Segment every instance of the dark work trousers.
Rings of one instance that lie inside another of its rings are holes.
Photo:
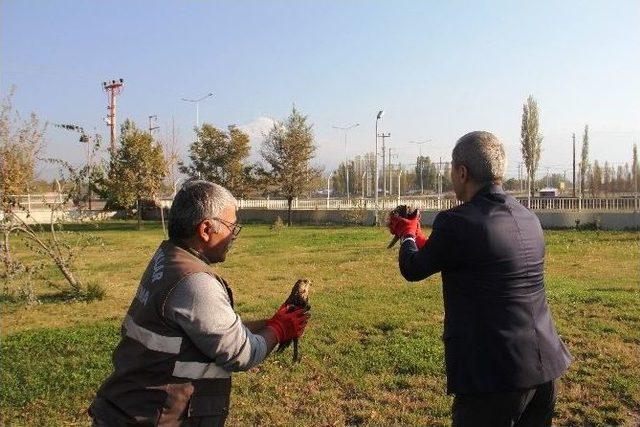
[[[189,418],[184,421],[180,426],[187,427],[222,427],[225,425],[226,415],[221,415],[221,416]],[[95,417],[92,422],[92,427],[129,427],[129,426],[133,427],[137,424],[127,423],[122,423],[104,420]]]
[[[556,388],[553,380],[530,389],[509,392],[467,394],[457,394],[454,398],[452,410],[452,421],[453,427],[540,427],[551,426],[556,397]]]
[[[137,426],[144,427],[152,427],[156,423],[140,423],[129,417],[107,401],[101,398],[96,398],[92,404],[88,412],[92,419],[92,427],[133,427]],[[183,419],[180,423],[180,427],[223,427],[226,423],[227,413],[218,415],[202,417],[192,417]]]
[[[182,423],[182,426],[187,427],[223,427],[225,423],[226,416],[216,416],[214,417],[209,417],[189,418]],[[109,422],[101,419],[93,419],[92,427],[121,427],[135,426],[135,424],[122,424]]]

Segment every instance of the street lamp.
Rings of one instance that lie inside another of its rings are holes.
[[[330,189],[331,179],[333,175],[333,172],[330,172],[327,179],[327,191],[326,208],[329,209],[330,195]]]
[[[360,125],[357,123],[345,127],[335,126],[332,127],[335,129],[343,130],[344,132],[345,155],[346,186],[346,190],[347,202],[350,198],[349,185],[349,169],[348,165],[347,142],[347,134],[349,130],[359,126]]]
[[[384,114],[384,110],[380,110],[376,116],[375,129],[375,187],[374,191],[375,197],[374,201],[375,207],[375,225],[379,225],[379,217],[378,192],[379,182],[378,159],[378,122]]]
[[[417,144],[419,148],[420,171],[420,179],[421,195],[424,195],[423,178],[423,170],[424,162],[422,158],[422,153],[421,148],[423,144],[433,141],[430,139],[423,141],[410,141],[410,143]]]
[[[191,103],[195,103],[196,107],[196,127],[199,127],[199,102],[213,96],[213,92],[212,94],[211,92],[206,95],[202,96],[201,98],[195,99],[181,98],[182,101],[191,102]]]

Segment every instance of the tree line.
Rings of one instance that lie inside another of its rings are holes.
[[[399,183],[401,195],[426,195],[438,193],[440,189],[443,193],[453,191],[450,176],[450,162],[434,162],[429,156],[417,156],[415,164],[411,166],[399,164],[389,164],[385,171],[379,170],[379,185],[381,193],[383,188],[382,181],[387,180],[388,196],[397,196]],[[349,174],[349,195],[356,197],[372,197],[375,184],[375,160],[374,153],[368,153],[345,162],[341,162],[331,176],[330,189],[332,194],[343,196],[347,194],[346,181],[346,175]]]
[[[633,144],[631,166],[627,163],[616,167],[607,161],[603,164],[597,160],[590,162],[589,155],[589,147],[590,139],[589,126],[585,125],[582,137],[582,142],[579,153],[576,152],[576,171],[575,194],[581,197],[596,197],[618,193],[628,193],[638,190],[638,175],[640,171],[640,166],[638,162],[637,144]],[[548,179],[544,178],[536,182],[535,178],[541,154],[543,137],[540,131],[538,105],[531,94],[523,105],[521,132],[521,149],[523,161],[525,165],[527,189],[532,197],[536,189],[542,188]],[[553,185],[558,187],[561,182],[568,183],[563,173],[562,179],[558,173],[554,178]],[[516,182],[509,180],[509,189],[514,189]]]
[[[260,151],[260,161],[249,163],[250,137],[238,127],[231,125],[223,130],[207,122],[195,129],[195,138],[189,147],[188,160],[178,163],[178,170],[190,179],[205,179],[226,186],[236,197],[282,197],[288,200],[289,212],[295,197],[308,197],[326,186],[321,169],[312,165],[316,147],[312,123],[294,107],[287,118],[274,124],[265,136]],[[80,181],[73,199],[77,204],[85,203],[91,191],[106,200],[108,208],[141,212],[141,208],[150,204],[162,193],[166,194],[176,191],[167,180],[171,162],[176,160],[151,133],[141,129],[132,120],[125,120],[121,127],[117,149],[109,153],[110,158],[80,167],[72,178]],[[2,126],[3,138],[0,148],[0,188],[5,195],[30,193],[36,182],[35,166],[41,149],[46,126],[34,114],[20,123],[9,117],[10,103],[4,102]],[[584,197],[635,191],[638,171],[637,147],[634,143],[632,164],[616,165],[589,160],[589,128],[585,125],[577,167],[576,193]],[[389,195],[406,194],[417,195],[451,191],[450,164],[436,162],[428,156],[419,156],[411,167],[391,164],[384,170],[379,171],[380,189],[386,181]],[[547,185],[568,187],[570,181],[558,174],[536,179],[543,139],[540,129],[537,101],[530,95],[523,105],[521,132],[521,150],[526,172],[525,186],[532,196],[537,189]],[[348,194],[355,196],[373,197],[375,189],[375,153],[366,153],[340,164],[330,176],[329,187],[333,195],[347,195],[346,174],[349,178]],[[94,152],[100,147],[100,137],[83,135],[79,138]],[[523,183],[512,178],[503,183],[508,190],[519,190]]]
[[[295,198],[311,196],[314,190],[322,186],[322,169],[311,164],[317,150],[313,127],[306,116],[294,107],[288,117],[275,123],[267,133],[260,149],[261,160],[249,163],[250,137],[235,125],[220,129],[209,123],[204,123],[195,129],[195,138],[189,147],[188,160],[178,163],[178,168],[189,180],[204,179],[225,186],[238,198],[253,197],[282,197],[288,200],[288,223],[291,224],[291,208]],[[81,168],[74,168],[65,163],[69,172],[55,181],[71,191],[71,187],[63,185],[68,181],[75,181],[73,202],[80,206],[86,205],[88,195],[94,193],[106,201],[107,209],[136,211],[139,223],[144,206],[157,205],[158,196],[176,191],[167,180],[173,155],[149,132],[140,128],[131,120],[127,119],[122,123],[116,150],[110,150],[107,159],[88,164]],[[21,120],[13,115],[9,96],[2,105],[0,160],[0,185],[3,201],[3,211],[7,211],[15,195],[31,193],[36,183],[36,164],[43,147],[46,128],[33,113],[27,120]],[[102,139],[97,136],[83,135],[79,139],[96,152]],[[64,126],[77,131],[77,126]]]

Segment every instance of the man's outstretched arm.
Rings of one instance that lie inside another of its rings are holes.
[[[417,281],[422,280],[454,264],[458,255],[456,252],[456,237],[451,226],[448,212],[441,212],[436,217],[433,224],[433,229],[431,234],[422,248],[418,249],[415,238],[410,237],[403,239],[399,253],[399,263],[400,271],[404,278],[409,281]]]

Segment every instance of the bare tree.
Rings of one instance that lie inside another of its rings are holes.
[[[12,100],[15,91],[13,87],[9,93],[2,101],[0,105],[0,231],[2,235],[2,242],[0,248],[0,254],[7,275],[11,275],[14,269],[18,267],[12,259],[10,245],[10,235],[17,230],[10,220],[11,212],[19,201],[14,196],[28,192],[35,178],[35,165],[38,155],[44,144],[44,135],[46,128],[46,124],[42,124],[35,113],[31,113],[27,119],[22,119],[18,112],[14,110]]]
[[[592,197],[599,197],[602,187],[603,172],[598,160],[595,160],[593,167],[591,170],[590,184],[590,188]]]
[[[612,192],[612,166],[610,166],[609,162],[607,161],[606,160],[603,169],[603,189],[606,196]]]

